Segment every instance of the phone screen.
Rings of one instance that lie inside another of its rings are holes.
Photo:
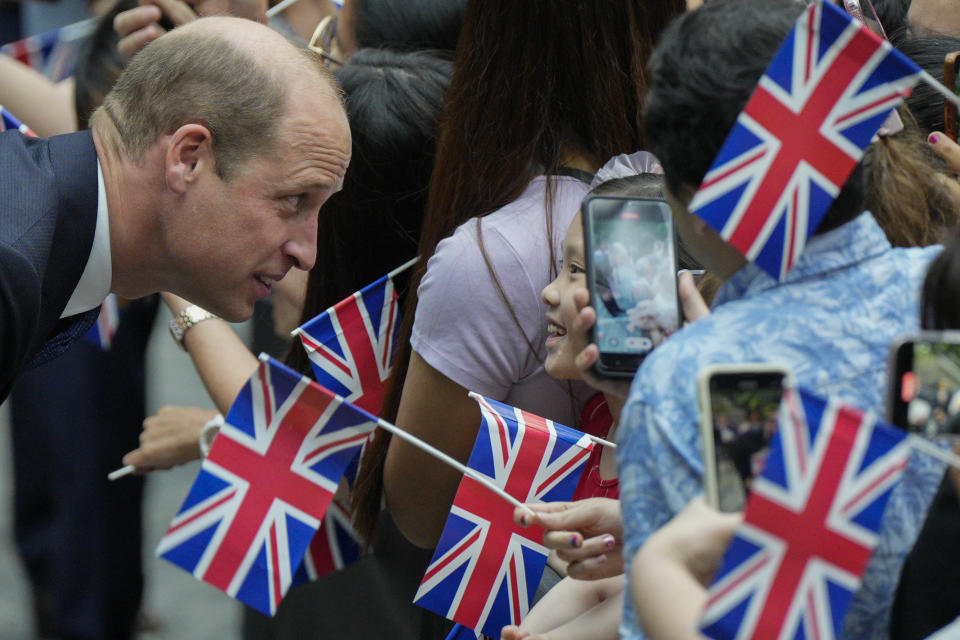
[[[780,372],[745,372],[741,373],[717,373],[709,378],[710,405],[714,445],[714,463],[719,510],[729,512],[738,511],[744,508],[751,480],[762,470],[770,440],[776,431],[778,413],[783,393],[784,374]]]
[[[960,343],[919,340],[903,343],[898,350],[894,375],[896,383],[893,421],[896,425],[927,437],[949,436],[960,437]]]
[[[600,352],[599,371],[634,372],[644,357],[679,327],[676,259],[670,207],[662,200],[655,200],[591,197],[585,203],[585,219],[588,226],[588,274],[593,306],[597,314],[594,338]]]

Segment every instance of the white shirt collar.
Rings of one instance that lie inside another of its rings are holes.
[[[100,305],[110,291],[112,278],[109,220],[104,182],[101,167],[98,159],[97,163],[98,193],[97,218],[94,237],[90,253],[84,270],[78,283],[61,316],[63,318],[88,311]]]

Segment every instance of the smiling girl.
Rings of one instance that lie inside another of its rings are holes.
[[[564,578],[532,609],[520,627],[508,626],[503,629],[502,636],[505,640],[540,639],[618,638],[623,578],[621,574],[598,580],[579,580]],[[581,309],[573,298],[576,291],[587,288],[586,267],[583,236],[582,215],[578,212],[571,222],[562,244],[562,267],[557,277],[542,290],[541,297],[548,309],[546,315],[547,329],[545,370],[556,379],[592,381],[583,377],[575,359],[590,343],[592,337],[577,321]],[[654,173],[637,173],[639,167],[649,168],[646,157],[636,154],[632,156],[619,156],[620,166],[616,172],[619,176],[593,187],[592,195],[646,198],[662,198],[662,176]],[[611,386],[607,380],[603,390],[597,393],[588,401],[581,415],[579,429],[608,441],[614,438],[629,382]],[[618,498],[619,491],[614,448],[595,445],[572,500],[576,501],[595,497]],[[678,246],[681,266],[691,268],[695,267]],[[601,170],[597,178],[613,176]]]

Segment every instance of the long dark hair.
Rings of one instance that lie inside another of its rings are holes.
[[[346,95],[346,106],[352,132],[352,158],[341,190],[326,202],[319,217],[317,261],[309,276],[301,323],[308,321],[324,310],[416,255],[441,114],[452,71],[451,62],[428,52],[401,53],[386,50],[360,49],[336,73]],[[302,372],[309,373],[309,360],[296,340],[287,354],[286,363]],[[397,279],[397,287],[401,292],[406,288],[402,277]]]
[[[436,50],[452,56],[457,43],[467,0],[355,0],[354,4],[356,41],[360,47],[387,48],[398,51]]]
[[[411,350],[409,343],[417,301],[416,289],[439,242],[468,219],[488,214],[517,199],[535,175],[548,175],[546,233],[552,239],[550,176],[559,172],[568,153],[577,152],[597,166],[613,155],[643,149],[640,115],[646,85],[644,67],[659,33],[671,19],[685,11],[685,0],[468,0],[443,122],[419,250],[420,259],[404,309],[403,333],[382,415],[395,421]],[[379,514],[383,467],[390,436],[380,431],[364,458],[353,503],[358,530],[369,536]]]
[[[930,330],[941,330],[960,329],[960,298],[957,294],[960,289],[960,235],[957,235],[931,263],[923,284],[921,299],[921,327]]]

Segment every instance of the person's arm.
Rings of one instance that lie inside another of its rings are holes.
[[[218,410],[225,416],[244,385],[257,369],[258,361],[227,322],[218,318],[212,318],[200,322],[189,328],[184,335],[183,342],[206,389]],[[187,301],[172,294],[164,293],[163,298],[173,314],[178,314],[191,305]]]
[[[77,119],[74,101],[74,81],[69,78],[58,83],[53,82],[40,73],[12,58],[0,54],[0,103],[19,120],[41,137],[48,137],[77,131]]]
[[[462,476],[458,471],[395,436],[391,440],[384,467],[384,489],[388,506],[399,529],[413,544],[426,548],[435,546],[441,533]],[[481,421],[481,413],[476,402],[468,396],[468,391],[429,365],[414,351],[411,356],[396,424],[464,463],[472,450]]]
[[[704,637],[697,630],[699,618],[707,600],[707,586],[715,573],[739,523],[742,519],[742,514],[725,514],[708,507],[702,497],[696,498],[672,520],[650,537],[637,554],[632,563],[630,579],[632,602],[645,633],[652,640],[700,640]]]

